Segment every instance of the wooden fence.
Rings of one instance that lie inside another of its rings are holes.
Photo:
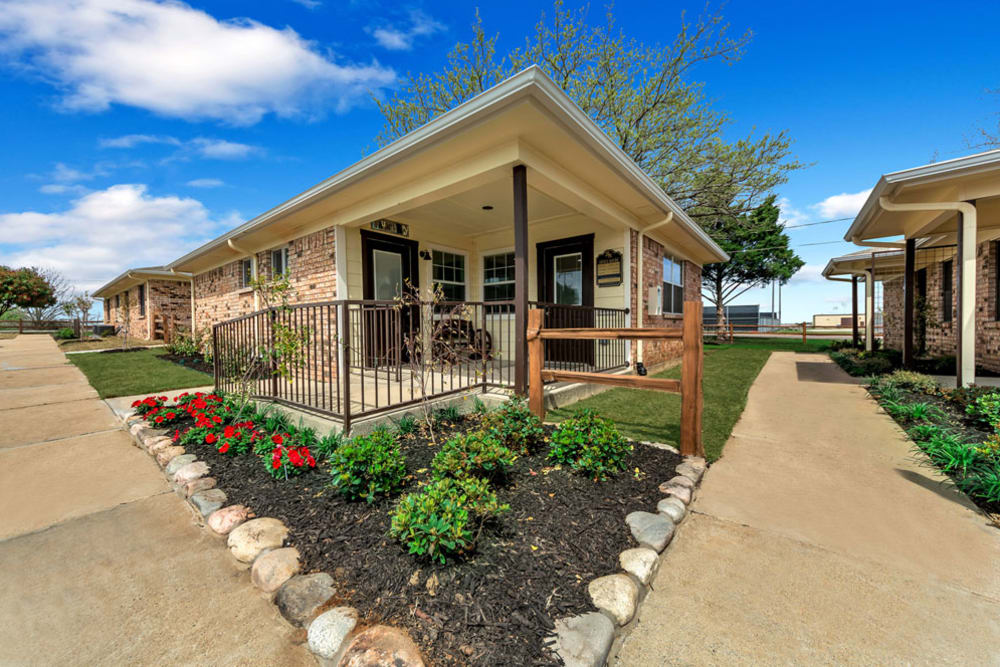
[[[562,382],[600,384],[621,387],[662,391],[681,394],[680,452],[684,455],[704,456],[701,425],[703,408],[702,376],[703,372],[702,305],[701,301],[687,301],[684,307],[683,325],[679,328],[544,328],[543,313],[540,309],[529,310],[527,335],[529,362],[529,407],[538,418],[545,418],[543,382]],[[683,346],[681,380],[641,376],[545,369],[545,340],[661,340],[680,339]]]
[[[40,320],[20,319],[0,320],[0,331],[23,333],[45,332],[56,331],[63,328],[69,328],[74,330],[74,334],[79,337],[84,329],[89,329],[96,325],[104,324],[101,320],[89,321],[82,320],[78,319]]]

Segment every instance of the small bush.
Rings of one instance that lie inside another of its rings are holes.
[[[931,377],[927,375],[907,370],[896,370],[889,375],[883,382],[883,386],[889,385],[902,389],[929,394],[937,391],[938,387],[937,382]]]
[[[452,405],[436,410],[433,414],[434,423],[438,424],[449,422],[454,423],[462,420],[462,416],[457,406],[453,405]]]
[[[880,375],[890,372],[898,363],[893,363],[894,356],[893,351],[875,351],[870,353],[853,349],[844,349],[830,353],[830,357],[850,375],[857,377],[873,375]]]
[[[329,457],[332,469],[333,485],[346,497],[352,500],[363,499],[372,504],[379,495],[386,496],[395,493],[402,485],[406,472],[405,461],[395,437],[385,428],[377,428],[368,434],[355,437],[335,450]]]
[[[605,479],[611,475],[624,469],[628,453],[632,451],[632,446],[619,432],[612,422],[599,416],[591,410],[583,410],[560,424],[552,436],[548,457],[553,460],[570,465],[574,470],[597,480]]]
[[[494,482],[503,480],[516,458],[516,454],[509,449],[493,434],[479,431],[452,437],[435,456],[432,462],[432,468],[435,478],[472,476],[484,478]]]
[[[946,417],[942,411],[938,408],[925,402],[905,403],[904,404],[887,402],[885,406],[887,411],[896,419],[908,422],[926,421],[933,422],[938,422],[943,421]]]
[[[486,416],[490,411],[487,405],[477,396],[473,398],[473,414],[481,418]]]
[[[932,424],[917,424],[909,429],[908,433],[913,440],[919,442],[923,442],[928,441],[937,436],[944,434],[944,430],[939,426]]]
[[[291,421],[288,415],[284,412],[275,408],[268,408],[265,412],[263,422],[266,431],[271,432],[285,432],[291,430]]]
[[[972,386],[951,389],[944,391],[945,395],[949,401],[955,404],[964,412],[980,397],[996,393],[996,387]]]
[[[172,337],[171,341],[166,347],[167,352],[172,355],[186,357],[200,357],[200,352],[199,343],[192,337],[190,333],[183,331],[178,331]]]
[[[270,457],[264,457],[268,463],[268,470],[273,477],[286,479],[292,476],[300,474],[306,470],[317,465],[308,447],[297,445],[289,433],[274,434],[270,437],[270,441],[264,439],[270,450]]]
[[[65,340],[72,339],[76,337],[74,330],[71,328],[60,328],[55,335],[57,339]]]
[[[482,421],[484,429],[498,437],[507,448],[522,455],[528,455],[535,451],[543,441],[544,433],[540,420],[530,412],[526,402],[520,398],[511,398],[501,408],[486,415]]]
[[[966,414],[972,417],[977,421],[990,427],[994,427],[1000,423],[1000,393],[988,393],[977,397],[966,409]]]
[[[157,410],[166,404],[167,396],[148,396],[143,399],[134,401],[131,405],[137,415],[144,416],[151,412]]]
[[[946,472],[953,474],[964,476],[968,470],[970,466],[974,464],[979,456],[974,446],[964,443],[956,436],[952,434],[941,433],[933,437],[925,443],[921,443],[921,448],[936,465]]]
[[[317,455],[324,459],[329,459],[333,452],[345,444],[347,439],[342,432],[332,432],[319,440],[315,448]]]
[[[406,546],[410,554],[427,557],[444,564],[449,557],[465,554],[472,551],[481,526],[484,522],[509,510],[508,506],[499,503],[496,496],[485,480],[467,477],[459,479],[448,477],[430,483],[419,491],[404,496],[392,516],[390,534]]]
[[[408,436],[416,432],[418,424],[416,418],[411,414],[407,414],[394,421],[394,427],[396,434],[400,437]]]

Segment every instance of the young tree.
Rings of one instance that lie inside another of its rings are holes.
[[[617,28],[609,9],[606,25],[591,25],[585,8],[577,12],[565,10],[557,0],[551,18],[543,16],[524,46],[496,59],[497,36],[488,37],[477,14],[471,42],[457,44],[449,54],[446,66],[440,73],[411,75],[394,97],[376,102],[386,121],[378,142],[386,144],[531,64],[538,64],[650,176],[694,218],[711,217],[722,212],[741,214],[753,209],[800,164],[791,158],[790,141],[785,131],[725,141],[721,133],[732,123],[726,114],[713,108],[703,91],[703,84],[691,78],[695,67],[706,62],[733,62],[739,59],[751,39],[751,33],[729,38],[722,16],[707,11],[693,23],[682,17],[680,30],[670,45],[648,45],[630,38]],[[713,203],[726,202],[725,212]]]
[[[776,280],[783,285],[805,264],[789,247],[789,239],[779,221],[780,209],[775,203],[775,196],[771,195],[749,214],[718,215],[701,220],[702,226],[730,256],[730,261],[704,266],[702,272],[702,287],[705,298],[715,305],[720,330],[724,330],[726,305],[753,287],[764,287]]]
[[[129,291],[125,291],[120,306],[117,310],[118,333],[122,336],[122,349],[127,351],[129,344],[129,337],[131,322],[131,308],[129,295]]]
[[[0,317],[13,308],[24,310],[36,308],[50,308],[58,303],[52,286],[38,270],[33,268],[25,268],[13,269],[0,265]]]
[[[24,308],[26,314],[31,321],[37,325],[55,319],[62,313],[61,304],[69,299],[73,290],[73,286],[67,278],[55,269],[32,268],[51,288],[54,300],[50,303],[40,303]]]
[[[90,313],[94,303],[94,299],[90,296],[88,292],[84,292],[77,295],[72,299],[72,303],[75,309],[79,314],[80,321],[84,322],[89,319]]]

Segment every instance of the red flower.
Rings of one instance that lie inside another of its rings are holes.
[[[293,447],[287,450],[289,459],[292,465],[296,467],[301,467],[303,463],[301,456],[300,456],[297,448]]]
[[[231,444],[227,441],[217,450],[221,453],[226,453],[229,449]]]
[[[156,422],[155,423],[159,424],[163,422],[164,418],[162,415],[158,415],[160,416],[156,416],[154,420]]]
[[[172,420],[176,417],[176,413],[174,412],[169,412],[166,414],[166,418]]]
[[[142,404],[140,400],[135,400],[131,405],[131,407],[135,408]]]
[[[282,436],[278,434],[274,434],[271,439],[273,443],[277,445],[281,445],[283,444],[283,440]]]
[[[274,469],[278,469],[281,467],[280,456],[275,458],[272,461],[272,468]]]
[[[208,433],[205,438],[205,442],[208,444],[211,444],[217,441],[217,436],[213,433]]]
[[[220,424],[223,421],[221,417],[217,415],[216,415],[212,417],[212,419],[216,424]]]
[[[231,424],[224,427],[224,438],[230,438],[234,437],[235,432],[235,428]]]

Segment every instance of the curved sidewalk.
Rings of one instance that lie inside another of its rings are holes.
[[[288,642],[294,631],[249,582],[249,574],[225,553],[224,543],[199,527],[187,507],[170,489],[157,465],[134,445],[110,409],[48,335],[24,335],[0,341],[0,521],[0,665],[90,665],[127,664],[300,665],[316,664],[306,650]]]
[[[635,626],[618,651],[619,666],[743,664],[1000,664],[1000,531],[935,470],[921,464],[900,428],[867,397],[866,391],[823,355],[774,352],[751,389],[746,409],[725,448],[723,457],[708,470],[699,493],[655,579]]]

